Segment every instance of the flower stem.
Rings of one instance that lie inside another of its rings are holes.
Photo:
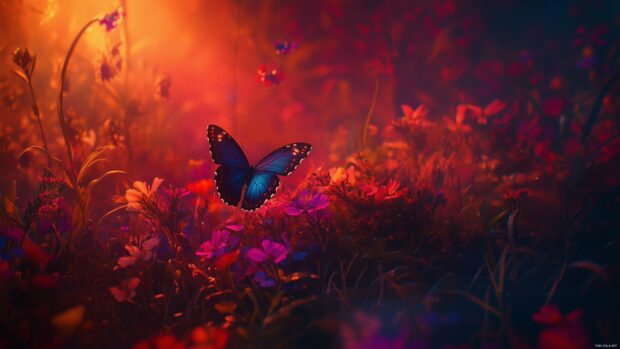
[[[75,171],[73,159],[73,151],[72,151],[68,128],[66,122],[66,118],[64,112],[64,95],[67,69],[71,58],[79,41],[88,28],[93,24],[99,21],[98,16],[85,24],[76,36],[70,46],[62,66],[60,80],[60,89],[57,106],[59,121],[63,134],[64,138],[71,170],[71,177],[75,179]]]
[[[99,17],[95,17],[85,24],[73,40],[62,65],[60,80],[60,88],[57,106],[59,122],[61,127],[67,150],[69,165],[68,178],[71,182],[72,187],[76,197],[80,211],[81,228],[85,227],[87,223],[87,213],[86,215],[87,205],[86,200],[77,180],[69,133],[64,112],[64,95],[67,69],[71,58],[76,48],[79,41],[88,28],[93,24],[99,22]],[[72,229],[68,240],[66,249],[69,249],[75,237],[77,229]]]
[[[47,155],[48,165],[50,168],[52,164],[51,159],[49,152],[47,140],[44,131],[40,115],[40,110],[38,106],[30,75],[27,80],[27,81],[32,99],[32,109],[33,113],[36,117],[43,143],[44,148]]]

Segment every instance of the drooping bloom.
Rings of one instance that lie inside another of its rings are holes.
[[[253,248],[249,250],[246,254],[246,258],[255,263],[260,263],[270,259],[275,263],[279,263],[285,260],[289,252],[286,247],[282,244],[266,239],[261,242],[261,248]]]
[[[161,100],[169,98],[170,94],[170,91],[172,83],[171,77],[169,75],[165,75],[158,78],[156,82],[156,98]]]
[[[329,199],[326,195],[319,193],[313,193],[307,190],[305,190],[298,194],[297,199],[293,200],[290,205],[285,208],[286,213],[291,216],[298,216],[305,212],[314,216],[318,216],[319,212],[325,209],[329,206]]]
[[[125,268],[136,263],[138,261],[142,260],[147,261],[152,259],[154,255],[154,249],[159,245],[160,241],[158,237],[153,237],[142,242],[139,246],[129,245],[125,245],[125,248],[130,255],[131,256],[120,257],[117,262],[117,263],[121,268]]]
[[[123,15],[123,13],[121,9],[117,9],[112,12],[107,14],[102,18],[99,20],[99,24],[105,27],[106,31],[109,32],[116,28],[121,19]]]
[[[34,69],[35,62],[36,60],[36,56],[31,54],[28,49],[22,48],[17,48],[13,54],[13,60],[16,65],[21,68],[26,76],[30,77]]]
[[[133,182],[133,188],[128,189],[126,192],[125,197],[128,203],[127,206],[127,211],[132,212],[138,213],[142,211],[141,205],[141,201],[148,199],[154,195],[163,181],[164,180],[156,176],[153,180],[152,184],[149,188],[148,183],[140,181]]]
[[[275,49],[277,54],[288,54],[299,47],[299,44],[295,42],[289,41],[284,41],[280,42],[275,43]]]
[[[131,277],[133,278],[128,278],[124,280],[117,286],[110,287],[109,290],[114,299],[118,302],[127,302],[134,303],[133,299],[136,295],[136,289],[140,283],[140,279],[136,277]]]

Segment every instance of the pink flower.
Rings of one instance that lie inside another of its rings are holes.
[[[141,201],[148,199],[154,195],[163,181],[160,177],[155,177],[150,188],[145,182],[139,181],[135,181],[133,184],[133,188],[131,188],[126,191],[125,197],[128,203],[127,206],[127,211],[137,213],[142,212],[142,206]]]
[[[249,250],[246,254],[246,258],[255,263],[260,263],[270,258],[276,263],[279,263],[285,260],[288,254],[288,251],[284,245],[270,240],[265,239],[261,243],[261,249],[257,248],[253,248]]]
[[[320,193],[314,194],[307,190],[303,190],[298,196],[290,205],[285,208],[286,213],[291,216],[298,216],[305,212],[311,214],[317,215],[319,211],[326,209],[329,205],[329,198],[325,195]]]
[[[205,242],[200,245],[198,249],[195,254],[203,259],[209,259],[223,255],[225,251],[224,250],[228,245],[230,236],[230,232],[226,230],[217,230],[212,233],[211,240]]]
[[[153,250],[159,245],[160,241],[158,237],[153,237],[153,238],[143,241],[140,246],[126,245],[125,244],[125,248],[130,255],[131,256],[120,257],[117,262],[117,263],[121,268],[125,268],[136,263],[137,261],[142,260],[147,261],[153,258],[154,254]]]
[[[114,299],[118,302],[127,302],[134,303],[133,299],[136,295],[136,289],[140,283],[140,279],[136,277],[131,277],[133,278],[128,278],[124,280],[117,286],[110,287],[109,290]]]

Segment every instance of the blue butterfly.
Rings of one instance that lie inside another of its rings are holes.
[[[211,155],[214,162],[220,166],[216,169],[215,176],[216,187],[221,199],[227,204],[250,211],[256,210],[274,195],[280,183],[279,176],[286,176],[293,172],[297,167],[308,155],[312,149],[312,145],[305,143],[292,143],[277,149],[262,158],[255,166],[251,166],[240,146],[228,133],[218,126],[209,124],[207,131]]]

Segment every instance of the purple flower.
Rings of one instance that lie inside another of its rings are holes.
[[[106,31],[109,32],[115,28],[116,28],[121,19],[123,14],[120,9],[116,9],[116,10],[112,12],[107,14],[102,18],[99,20],[99,24],[105,27]]]
[[[329,206],[329,199],[326,195],[319,193],[315,194],[307,190],[303,190],[298,196],[290,205],[285,208],[285,212],[290,216],[298,216],[305,212],[317,216],[319,212],[325,209]]]
[[[261,242],[261,249],[257,248],[253,248],[249,250],[246,254],[246,258],[255,263],[260,263],[270,258],[276,263],[279,263],[286,259],[288,252],[287,248],[282,244],[266,239]]]
[[[234,244],[233,240],[230,237],[230,232],[226,230],[217,230],[212,233],[211,240],[205,242],[200,245],[198,249],[195,254],[203,259],[209,259],[220,256],[224,254],[227,247]]]
[[[260,270],[256,272],[255,272],[253,276],[253,280],[258,283],[259,283],[260,287],[264,288],[271,287],[275,286],[275,281],[267,275],[264,271]]]

